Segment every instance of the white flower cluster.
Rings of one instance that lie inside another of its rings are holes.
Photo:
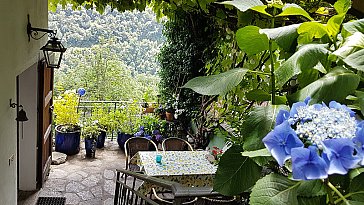
[[[317,145],[321,145],[321,141],[326,139],[339,138],[348,138],[352,139],[355,135],[356,129],[356,123],[355,118],[350,116],[350,113],[346,110],[342,108],[339,109],[331,108],[324,106],[317,106],[318,104],[315,105],[297,107],[297,113],[294,117],[294,121],[297,121],[296,128],[296,132],[298,136],[302,139],[306,139]]]

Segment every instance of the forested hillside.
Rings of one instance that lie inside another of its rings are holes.
[[[157,84],[159,80],[156,74],[159,69],[159,66],[156,60],[156,56],[165,39],[162,34],[163,24],[156,22],[154,13],[150,10],[143,12],[136,11],[132,12],[127,11],[122,13],[106,8],[104,13],[100,15],[97,11],[83,9],[74,11],[70,8],[63,8],[59,7],[55,13],[49,12],[49,28],[57,30],[57,35],[67,48],[61,68],[55,73],[56,95],[61,91],[81,87],[85,87],[89,94],[89,99],[106,100],[114,100],[134,98],[141,99],[146,92],[154,94],[157,92]]]

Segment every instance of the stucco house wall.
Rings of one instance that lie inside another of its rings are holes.
[[[0,91],[0,205],[15,205],[17,202],[17,172],[16,155],[17,151],[16,145],[17,141],[16,130],[16,110],[9,107],[9,99],[16,100],[16,76],[18,75],[38,61],[40,53],[39,49],[44,45],[47,40],[46,38],[36,41],[32,39],[29,43],[26,32],[27,18],[27,14],[29,14],[33,25],[46,28],[48,24],[47,0],[1,0],[0,3]],[[9,159],[14,155],[14,160],[9,166]]]

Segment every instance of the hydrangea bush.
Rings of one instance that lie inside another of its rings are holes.
[[[296,180],[302,180],[325,179],[328,175],[335,174],[345,175],[351,169],[364,165],[364,129],[363,131],[364,121],[360,121],[355,118],[355,113],[346,106],[331,100],[328,106],[325,103],[309,105],[309,98],[302,102],[294,103],[290,111],[284,110],[280,110],[277,116],[275,128],[263,138],[263,142],[280,166],[283,166],[287,160],[291,160],[292,168],[292,178]]]

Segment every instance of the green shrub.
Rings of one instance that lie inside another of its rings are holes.
[[[97,121],[85,120],[87,121],[83,123],[82,130],[82,134],[81,136],[86,139],[94,139],[96,140],[98,136],[99,135],[101,130],[99,126]]]
[[[65,91],[60,97],[55,100],[54,107],[54,112],[55,118],[54,120],[56,125],[63,125],[63,127],[62,131],[72,131],[79,130],[79,127],[80,113],[77,112],[78,101],[78,97],[76,93],[73,91]]]
[[[101,130],[106,132],[107,131],[111,131],[115,129],[116,127],[116,123],[114,113],[113,111],[109,112],[108,111],[106,107],[98,107],[92,112],[91,121],[95,121],[98,126],[100,129]]]

